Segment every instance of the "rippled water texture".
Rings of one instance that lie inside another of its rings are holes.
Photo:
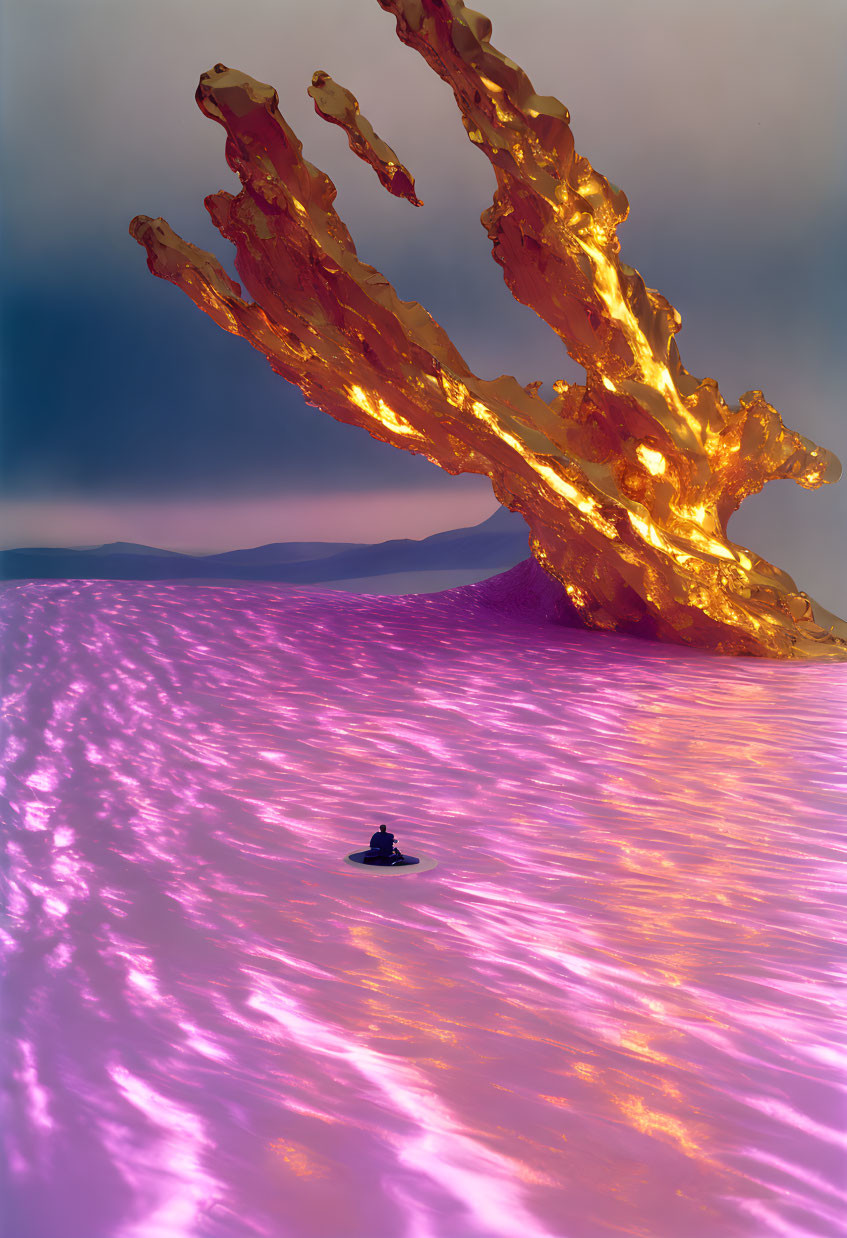
[[[721,658],[560,628],[484,608],[477,587],[424,597],[374,598],[273,587],[234,588],[114,582],[51,582],[5,588],[10,905],[4,1023],[14,1078],[9,1122],[14,1238],[505,1238],[800,1238],[847,1234],[843,906],[847,667]],[[385,819],[404,848],[439,858],[432,872],[368,875],[341,862]]]

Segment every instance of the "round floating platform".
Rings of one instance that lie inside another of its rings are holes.
[[[403,863],[395,863],[382,860],[376,860],[364,861],[368,850],[363,850],[348,854],[345,858],[345,863],[360,873],[382,875],[419,872],[433,869],[437,864],[437,860],[433,857],[421,856],[417,857],[404,854]]]

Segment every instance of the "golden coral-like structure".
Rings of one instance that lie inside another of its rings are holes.
[[[180,239],[162,219],[135,218],[129,231],[146,248],[151,272],[180,286],[221,327],[246,339],[315,406],[400,448],[423,454],[449,472],[488,474],[499,501],[526,517],[533,556],[562,586],[585,624],[733,654],[802,658],[847,658],[847,626],[800,592],[787,574],[726,538],[726,521],[743,500],[774,478],[791,478],[807,488],[838,479],[838,459],[787,427],[759,390],[747,392],[736,409],[726,405],[714,380],[695,378],[683,367],[674,339],[682,324],[678,312],[618,257],[617,229],[629,210],[626,197],[575,151],[567,110],[557,99],[536,94],[523,70],[490,45],[491,22],[456,0],[378,0],[396,18],[398,34],[451,86],[470,140],[490,159],[498,182],[493,204],[482,217],[509,289],[551,326],[586,373],[585,385],[556,384],[551,402],[507,376],[488,381],[473,374],[444,331],[417,302],[403,302],[380,272],[360,261],[351,237],[333,207],[335,189],[328,177],[302,158],[302,146],[280,114],[275,90],[221,64],[202,76],[196,97],[203,112],[226,128],[228,162],[243,182],[240,194],[212,194],[205,203],[217,228],[235,245],[246,297],[213,256]],[[385,185],[402,165],[362,118],[354,98],[321,72],[311,90],[319,112],[346,128],[352,148],[373,166]]]

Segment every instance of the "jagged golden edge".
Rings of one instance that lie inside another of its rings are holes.
[[[360,112],[358,101],[351,92],[336,82],[324,70],[314,72],[308,92],[314,101],[316,113],[328,122],[338,125],[346,132],[350,149],[375,171],[380,182],[392,195],[405,198],[418,208],[424,203],[416,196],[414,179],[406,166],[401,163],[395,151],[377,136],[371,124]]]
[[[673,338],[682,323],[675,309],[619,260],[616,230],[628,210],[625,197],[574,151],[566,108],[556,100],[536,95],[525,73],[490,45],[490,22],[455,0],[378,0],[397,20],[397,31],[452,87],[470,138],[490,159],[498,181],[494,204],[483,217],[510,290],[556,329],[587,374],[585,386],[558,385],[551,403],[506,375],[490,382],[473,375],[449,338],[418,303],[401,301],[382,275],[359,261],[352,239],[332,206],[336,190],[327,177],[302,158],[302,146],[280,115],[272,88],[219,64],[201,78],[197,103],[227,131],[227,160],[243,182],[239,195],[214,194],[205,202],[217,227],[237,248],[236,266],[252,301],[245,300],[214,257],[179,239],[164,222],[138,216],[129,230],[147,248],[150,270],[182,287],[219,325],[248,339],[311,403],[381,439],[425,456],[449,471],[488,474],[498,499],[527,518],[535,558],[562,584],[585,624],[736,654],[814,658],[847,658],[847,626],[811,602],[786,573],[726,539],[725,523],[742,499],[776,476],[811,486],[836,478],[837,460],[785,426],[760,392],[748,392],[737,409],[728,408],[712,379],[697,380],[683,368]]]

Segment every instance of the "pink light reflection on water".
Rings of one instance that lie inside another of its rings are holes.
[[[485,605],[483,587],[408,598],[374,598],[273,587],[235,588],[107,582],[38,582],[6,587],[6,754],[10,887],[5,1002],[12,1105],[9,1132],[13,1231],[21,1238],[510,1238],[844,1237],[845,1219],[844,838],[847,668],[725,659],[553,627]],[[378,881],[339,862],[385,819],[405,847],[439,856],[436,870]]]

